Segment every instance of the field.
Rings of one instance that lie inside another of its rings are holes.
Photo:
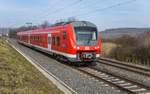
[[[121,37],[114,39],[110,39],[112,40],[108,39],[106,41],[106,39],[102,41],[102,56],[110,58],[113,58],[118,60],[127,62],[136,64],[148,67],[150,67],[150,32],[146,32],[137,37],[133,37],[129,35],[124,35]]]
[[[22,56],[12,48],[5,42],[0,39],[0,94],[63,94],[63,92],[59,90],[56,86],[52,84],[53,83],[46,78],[33,66]]]
[[[107,42],[102,42],[101,46],[102,48],[102,56],[107,57],[109,56],[111,52],[117,45],[115,43]]]

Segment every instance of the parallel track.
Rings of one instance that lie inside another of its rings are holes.
[[[141,74],[145,76],[146,76],[150,77],[150,69],[148,68],[141,67],[139,66],[134,66],[134,65],[123,62],[122,62],[115,60],[105,58],[101,58],[99,61],[99,63],[105,64],[106,65],[111,66],[122,69],[136,73]]]
[[[78,70],[86,74],[91,76],[92,77],[93,77],[98,80],[103,81],[111,86],[115,88],[119,88],[118,89],[129,94],[150,94],[150,88],[141,84],[134,82],[128,79],[125,79],[125,78],[113,75],[107,72],[105,72],[102,70],[98,69],[94,67],[85,67],[83,68],[77,68]]]

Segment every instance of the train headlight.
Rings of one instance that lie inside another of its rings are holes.
[[[78,51],[80,48],[81,47],[77,47]]]
[[[76,46],[73,46],[73,48],[76,48]]]

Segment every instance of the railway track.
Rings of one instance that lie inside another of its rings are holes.
[[[121,91],[125,92],[129,94],[150,94],[150,89],[149,87],[142,84],[140,84],[138,83],[125,78],[110,74],[111,73],[105,72],[102,70],[98,69],[94,67],[85,67],[83,68],[77,68],[78,70],[86,74],[91,76],[92,77],[93,77],[98,80],[102,81],[107,84]]]
[[[123,62],[121,62],[119,61],[106,58],[100,58],[99,62],[97,63],[100,63],[111,66],[115,67],[129,71],[140,74],[142,74],[142,75],[150,77],[150,69],[148,68],[143,67],[139,66],[137,66]]]

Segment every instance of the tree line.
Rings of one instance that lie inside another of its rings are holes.
[[[137,37],[133,37],[129,35],[124,35],[121,37],[111,40],[102,40],[106,42],[107,41],[112,42],[116,44],[118,44],[116,45],[118,46],[113,49],[108,57],[111,58],[118,59],[116,60],[124,61],[128,62],[135,63],[147,66],[150,66],[150,31],[146,31],[148,32],[143,32],[145,33],[141,34]]]

